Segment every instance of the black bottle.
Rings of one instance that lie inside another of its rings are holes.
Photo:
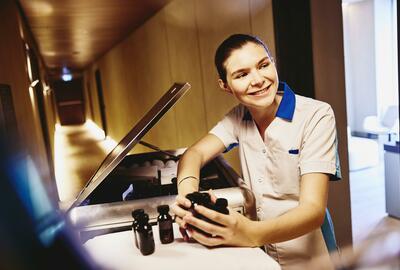
[[[138,236],[137,232],[138,222],[139,217],[144,214],[144,209],[137,209],[133,211],[132,212],[133,221],[132,225],[132,229],[134,236],[135,240],[135,244],[137,248],[139,248],[138,241]]]
[[[212,224],[221,225],[217,223],[196,212],[194,208],[195,205],[197,204],[213,210],[223,214],[229,214],[229,211],[227,207],[228,203],[227,199],[222,198],[218,198],[215,203],[214,205],[212,201],[211,200],[211,196],[207,193],[194,192],[192,193],[188,194],[187,193],[186,198],[190,200],[191,204],[190,208],[186,210],[192,212],[193,216],[199,219],[203,220]],[[191,225],[187,225],[191,228],[201,232],[202,233],[209,236],[211,235]]]
[[[167,205],[161,205],[157,207],[159,214],[159,215],[157,219],[159,227],[159,232],[160,240],[162,244],[165,244],[173,242],[174,238],[173,229],[173,225],[172,218],[169,214],[169,206]]]
[[[143,255],[148,255],[153,253],[155,249],[155,245],[152,228],[148,221],[149,221],[149,216],[145,213],[144,213],[138,217],[138,224],[137,228],[138,240],[138,245],[140,250]]]
[[[228,202],[227,199],[223,198],[217,198],[217,199],[214,206],[214,210],[220,213],[225,214],[229,214],[229,211],[227,207],[228,206]]]

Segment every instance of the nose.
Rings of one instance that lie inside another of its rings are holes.
[[[252,75],[251,85],[254,86],[258,86],[263,84],[264,83],[264,79],[263,77],[258,70],[256,71],[254,71]]]

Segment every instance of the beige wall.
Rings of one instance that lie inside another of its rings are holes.
[[[20,33],[24,33],[24,38],[33,50],[34,48],[30,35],[26,28],[21,23],[18,10],[15,1],[9,0],[0,1],[0,35],[2,38],[0,44],[0,83],[10,85],[12,90],[12,95],[18,128],[19,134],[19,139],[12,143],[19,144],[23,154],[29,156],[33,161],[43,181],[52,192],[55,192],[55,184],[52,171],[46,155],[45,146],[40,123],[36,99],[33,93],[29,91],[29,87],[30,83],[28,78],[25,51],[23,42]],[[48,112],[47,117],[54,120],[54,112]],[[54,132],[54,123],[48,127],[50,132]],[[47,108],[50,100],[47,96],[44,100]],[[51,133],[51,141],[54,134]],[[42,71],[43,67],[41,64],[40,68]]]
[[[337,182],[331,182],[328,206],[331,212],[335,228],[337,240],[341,246],[353,243],[352,242],[351,211],[350,198],[349,176],[347,142],[347,134],[346,129],[347,125],[346,110],[345,81],[342,19],[341,6],[341,1],[326,1],[312,0],[311,5],[313,48],[314,80],[316,99],[322,100],[328,102],[332,106],[335,113],[338,135],[339,149],[339,153],[341,164],[342,180]]]

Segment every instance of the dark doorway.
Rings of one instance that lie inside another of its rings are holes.
[[[95,72],[95,76],[97,89],[98,93],[99,106],[101,118],[102,125],[103,131],[104,129],[105,136],[107,136],[107,131],[106,116],[105,111],[106,111],[103,93],[103,89],[102,85],[101,76],[100,70],[97,69]]]
[[[13,102],[11,90],[10,85],[0,84],[0,138],[5,145],[12,151],[17,152],[20,148],[20,143],[19,136],[17,128],[17,124]]]
[[[298,94],[313,98],[315,97],[314,89],[313,66],[312,48],[311,25],[310,0],[299,0],[295,1],[289,0],[273,0],[274,27],[275,31],[276,53],[279,77],[283,81],[287,82],[292,89]]]
[[[84,108],[83,97],[83,82],[82,78],[78,77],[70,81],[66,81],[58,80],[53,82],[52,86],[55,92],[59,117],[61,125],[79,125],[85,122]]]
[[[91,120],[94,121],[94,113],[93,108],[92,95],[91,91],[92,91],[90,82],[88,80],[87,83],[87,87],[88,99],[87,103],[89,104],[89,111],[90,109],[89,115]]]

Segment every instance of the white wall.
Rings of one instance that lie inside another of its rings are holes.
[[[352,130],[363,131],[362,123],[366,116],[373,115],[382,116],[388,106],[398,103],[397,60],[396,4],[396,0],[365,0],[361,1],[344,1],[343,8],[344,39],[345,53],[346,81],[346,88],[348,119],[349,124]]]
[[[374,16],[374,0],[367,0],[343,4],[343,21],[346,81],[346,89],[348,120],[349,125],[353,131],[363,131],[362,127],[363,119],[369,115],[376,115],[377,111],[376,100],[377,100],[376,87],[375,35]]]
[[[397,77],[398,71],[397,64],[397,45],[396,16],[395,10],[396,10],[396,0],[374,0],[375,28],[376,70],[377,107],[377,113],[378,117],[382,116],[388,106],[398,104],[398,82]]]

